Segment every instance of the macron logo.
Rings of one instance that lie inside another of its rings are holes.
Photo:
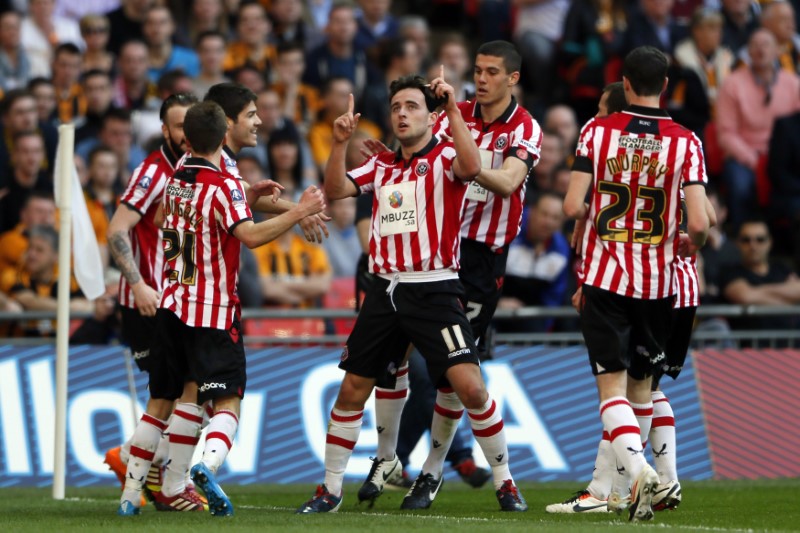
[[[227,385],[223,383],[219,383],[211,382],[209,383],[205,383],[199,388],[199,392],[205,392],[212,389],[221,389],[225,390]]]

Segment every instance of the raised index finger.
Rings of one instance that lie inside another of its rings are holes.
[[[354,97],[352,93],[349,94],[348,107],[348,113],[353,114],[354,112]]]
[[[441,64],[440,67],[440,77],[444,82],[445,76],[445,69],[443,64]]]

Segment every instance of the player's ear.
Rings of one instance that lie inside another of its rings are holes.
[[[231,118],[227,117],[226,117],[227,126],[228,126],[227,130],[228,132],[231,131],[234,125],[234,122]]]
[[[520,77],[520,73],[519,71],[515,71],[511,73],[509,77],[509,81],[508,86],[512,86],[516,85],[519,81]]]

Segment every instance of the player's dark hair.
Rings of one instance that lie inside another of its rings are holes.
[[[614,82],[603,88],[603,93],[608,93],[606,104],[608,114],[610,114],[622,111],[628,107],[624,92],[624,86],[622,82]]]
[[[485,43],[478,48],[477,54],[481,55],[485,55],[502,58],[507,73],[519,72],[521,68],[522,59],[520,54],[512,43],[502,40],[496,40]]]
[[[172,94],[165,99],[160,107],[159,116],[162,123],[165,122],[168,110],[173,107],[179,106],[184,107],[189,107],[199,102],[197,98],[193,93],[182,92],[184,93],[178,93]]]
[[[653,46],[640,46],[633,50],[625,57],[622,74],[630,83],[634,93],[639,96],[657,96],[661,94],[667,74],[668,60],[665,54]]]
[[[225,113],[220,105],[213,101],[207,100],[189,108],[184,121],[184,132],[193,152],[200,155],[206,155],[215,152],[222,143],[227,131],[227,123]]]
[[[226,117],[237,123],[239,114],[247,107],[250,102],[256,102],[257,96],[253,91],[242,85],[229,82],[213,85],[205,95],[204,101],[212,101],[219,105],[222,109]]]
[[[40,238],[46,241],[54,251],[58,250],[59,235],[55,228],[47,225],[37,225],[25,230],[29,240],[36,238]]]
[[[446,99],[436,97],[430,87],[426,79],[421,76],[415,75],[411,75],[398,78],[391,82],[390,87],[390,102],[398,92],[405,89],[418,89],[423,93],[428,111],[434,112],[436,108],[445,103]]]

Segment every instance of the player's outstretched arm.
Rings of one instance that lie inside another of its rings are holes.
[[[500,169],[489,169],[483,168],[475,179],[480,185],[504,198],[508,198],[518,189],[525,179],[528,173],[528,167],[523,161],[515,157],[507,157]]]
[[[145,283],[141,276],[137,263],[133,256],[129,234],[130,230],[142,219],[141,214],[124,204],[119,204],[109,224],[107,236],[111,255],[125,278],[132,289],[136,306],[140,313],[145,316],[155,316],[159,301],[159,295],[157,291]]]
[[[284,188],[283,186],[271,180],[264,180],[251,186],[245,182],[241,182],[246,192],[249,204],[252,210],[270,214],[282,214],[287,212],[298,204],[278,197]],[[298,224],[301,228],[307,241],[322,243],[323,235],[328,238],[329,234],[326,222],[331,220],[329,216],[324,213],[319,213],[302,219]]]
[[[324,180],[325,194],[329,199],[334,200],[357,195],[359,190],[351,181],[346,178],[346,152],[349,141],[356,129],[361,113],[354,114],[354,98],[351,92],[349,98],[348,111],[337,118],[333,126],[333,142],[331,148],[331,153],[325,167]]]
[[[480,154],[472,135],[462,117],[456,101],[454,88],[444,80],[444,66],[442,65],[440,71],[440,76],[431,81],[430,87],[437,98],[446,98],[444,109],[450,125],[450,132],[455,146],[456,156],[453,166],[454,174],[464,181],[471,181],[477,176],[481,169]]]
[[[236,226],[233,231],[234,236],[251,249],[262,245],[273,240],[304,218],[319,213],[326,208],[323,194],[318,188],[311,186],[304,191],[299,203],[288,211],[269,220],[257,223],[248,220]]]
[[[588,208],[585,199],[592,182],[592,174],[585,172],[572,170],[568,190],[563,205],[563,210],[566,216],[573,219],[579,220],[585,217],[588,212]]]

